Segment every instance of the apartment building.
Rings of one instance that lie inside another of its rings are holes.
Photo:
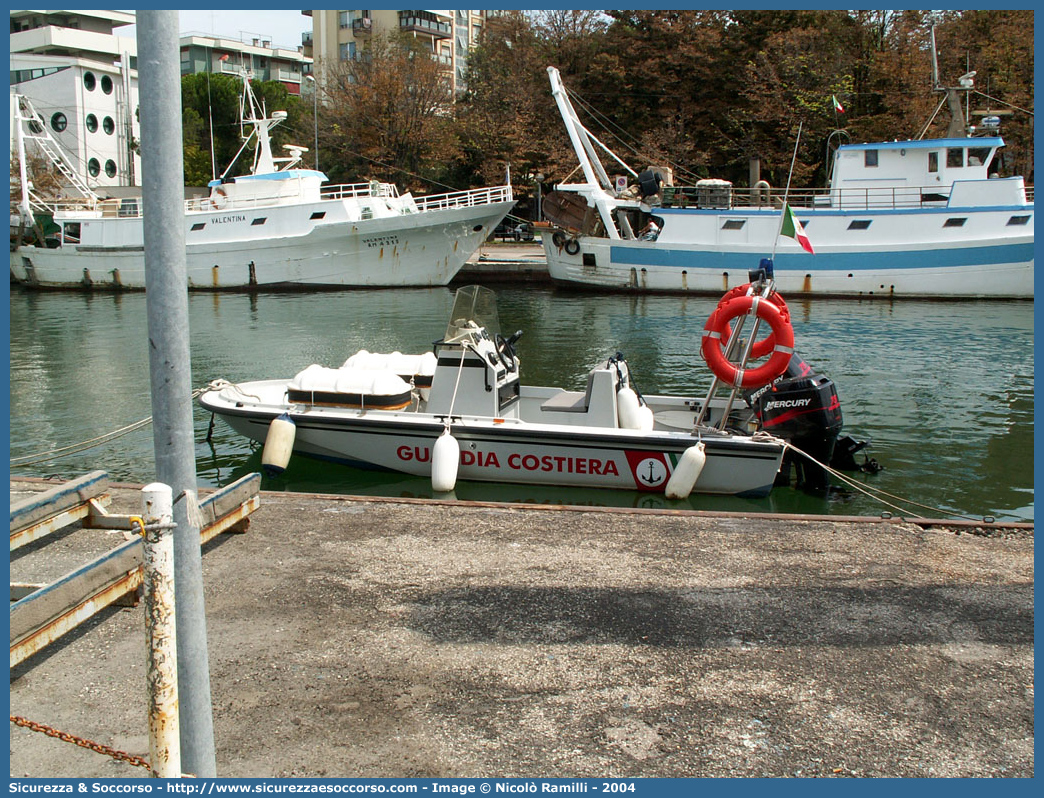
[[[180,41],[181,69],[182,75],[201,73],[221,73],[238,75],[241,67],[251,71],[255,81],[278,81],[284,84],[291,94],[300,95],[303,79],[311,72],[312,58],[304,54],[302,46],[295,50],[272,47],[271,40],[261,35],[252,35],[239,40],[191,32],[182,34]]]
[[[90,186],[116,193],[115,188],[141,186],[141,160],[136,151],[139,135],[136,38],[132,35],[120,35],[121,29],[136,24],[135,13],[119,11],[46,11],[14,10],[10,12],[10,92],[26,95],[80,177]],[[241,66],[251,70],[256,81],[279,80],[292,94],[300,94],[304,76],[311,72],[311,58],[304,55],[302,46],[295,50],[271,47],[271,40],[260,35],[238,40],[188,32],[180,37],[181,74],[204,72],[238,75]]]
[[[134,150],[139,134],[135,38],[120,35],[117,30],[135,23],[135,14],[118,11],[10,11],[10,92],[26,95],[83,180],[93,187],[140,186],[140,158]]]
[[[305,53],[312,56],[319,79],[324,65],[332,65],[362,56],[374,35],[403,31],[422,41],[435,59],[445,67],[455,93],[465,89],[467,59],[471,48],[477,43],[487,17],[487,11],[475,10],[433,11],[428,10],[307,10],[302,12],[312,17],[313,27],[312,36],[304,42]]]

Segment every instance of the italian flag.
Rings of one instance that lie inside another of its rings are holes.
[[[795,217],[789,204],[785,204],[783,211],[783,221],[780,234],[784,236],[794,238],[801,246],[805,250],[811,254],[815,254],[811,243],[800,222]]]
[[[836,96],[832,95],[832,99],[835,110],[838,113],[844,113],[844,108],[837,99]]]

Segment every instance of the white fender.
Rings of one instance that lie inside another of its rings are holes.
[[[431,480],[433,490],[438,493],[454,491],[460,457],[460,451],[459,444],[447,428],[435,443],[432,453],[432,465]]]
[[[654,413],[648,405],[643,404],[639,407],[638,416],[638,429],[642,432],[652,432],[654,425]]]
[[[628,387],[624,387],[617,392],[618,421],[621,428],[626,429],[640,429],[641,421],[641,405],[634,390]]]
[[[651,408],[641,402],[633,389],[629,387],[624,387],[617,392],[618,421],[621,428],[648,432],[652,430],[654,425],[654,417]]]
[[[288,414],[284,413],[271,421],[265,442],[262,457],[262,465],[266,472],[273,475],[278,475],[286,469],[292,452],[296,433],[296,425]]]
[[[672,499],[682,499],[687,498],[693,489],[704,467],[706,460],[705,447],[704,443],[700,442],[688,448],[682,455],[665,488],[666,497]]]

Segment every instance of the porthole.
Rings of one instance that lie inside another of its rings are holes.
[[[113,90],[113,82],[110,76],[106,75],[102,77],[100,83],[103,92],[107,95],[111,94]]]
[[[87,130],[92,133],[96,132],[98,129],[98,122],[97,117],[93,114],[88,114],[85,121]]]
[[[45,131],[43,127],[36,118],[34,118],[29,120],[28,124],[29,130],[34,134],[39,134]]]
[[[115,128],[115,124],[113,118],[106,116],[103,121],[103,128],[104,132],[108,135],[113,135]]]
[[[101,167],[99,161],[95,158],[91,158],[88,162],[88,172],[92,177],[96,177],[99,175]]]
[[[114,178],[117,173],[117,169],[116,165],[114,161],[110,159],[106,161],[105,166],[105,171],[106,175],[110,178]]]
[[[68,121],[66,115],[61,112],[57,112],[52,115],[50,122],[52,129],[58,132],[64,131],[68,125]]]
[[[89,91],[93,91],[96,86],[96,78],[93,72],[88,71],[84,72],[83,81],[85,88]]]

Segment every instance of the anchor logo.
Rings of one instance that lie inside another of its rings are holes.
[[[637,481],[643,485],[649,487],[655,487],[660,485],[667,477],[667,470],[663,461],[658,458],[646,458],[640,462],[635,470],[635,476]]]
[[[625,451],[630,472],[634,480],[634,488],[641,491],[662,492],[673,468],[673,464],[667,455],[661,452],[637,451]]]

